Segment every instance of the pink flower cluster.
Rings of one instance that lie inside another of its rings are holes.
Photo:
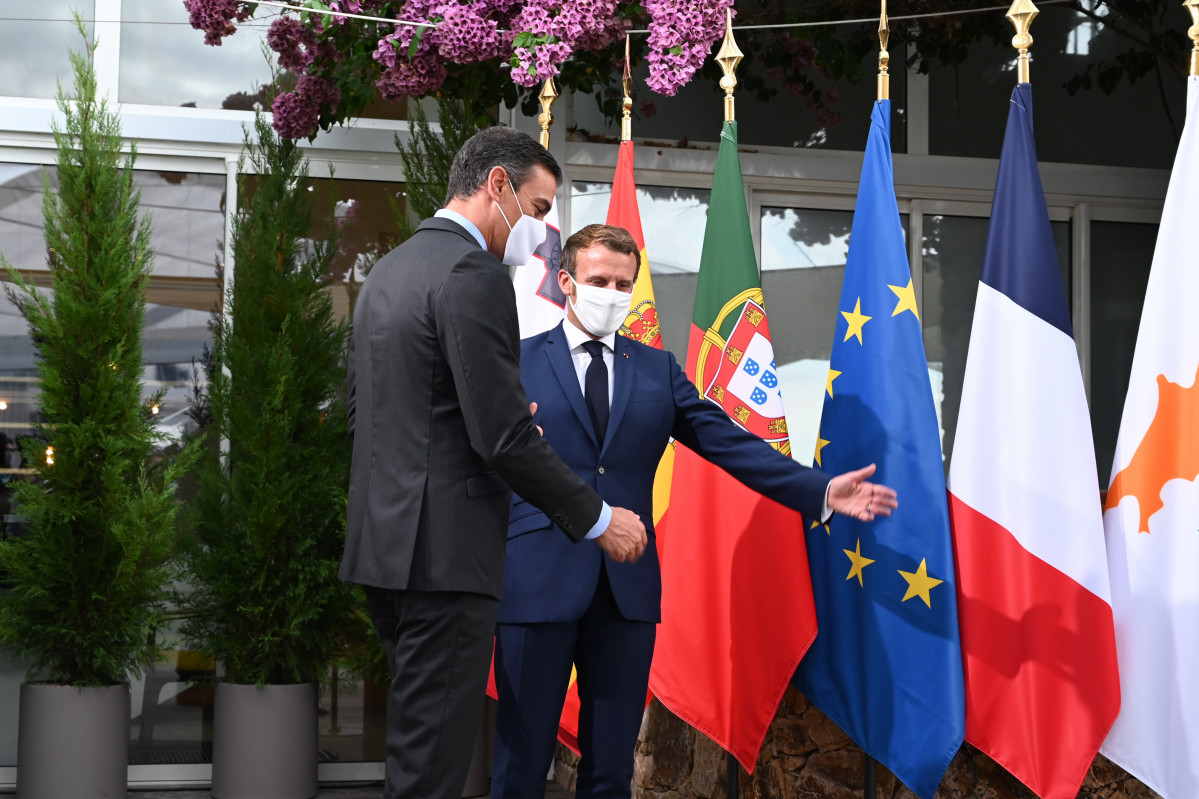
[[[220,46],[223,38],[236,32],[234,21],[240,22],[250,18],[250,3],[243,0],[184,0],[184,5],[189,14],[189,20],[193,28],[205,31],[205,43],[209,45]]]
[[[461,64],[490,60],[499,56],[504,43],[497,20],[487,16],[484,3],[464,4],[450,2],[440,5],[435,11],[435,16],[440,17],[436,29],[439,56],[450,61]]]
[[[383,67],[382,75],[376,80],[376,85],[384,97],[395,102],[408,97],[419,97],[436,91],[443,83],[447,74],[433,46],[437,31],[432,28],[425,28],[413,57],[409,60],[408,53],[417,29],[406,25],[397,25],[394,33],[380,40],[372,58]]]
[[[435,93],[448,77],[447,65],[500,60],[511,63],[511,79],[521,86],[533,87],[553,76],[574,53],[603,50],[616,44],[631,25],[625,8],[637,8],[636,0],[404,0],[328,0],[330,9],[349,13],[376,14],[412,22],[429,22],[428,28],[400,25],[381,39],[371,56],[381,69],[376,84],[382,96],[393,101]],[[313,13],[307,23],[285,15],[274,20],[266,37],[282,68],[302,75],[295,91],[281,94],[274,103],[276,129],[288,136],[306,136],[315,131],[322,107],[336,106],[340,98],[333,84],[310,73],[329,75],[328,66],[344,59],[329,35],[347,20]],[[649,16],[649,87],[660,94],[673,95],[701,67],[724,30],[725,11],[734,0],[641,0]],[[234,22],[247,19],[251,3],[246,0],[184,0],[193,26],[205,31],[205,42],[214,45],[237,30]]]
[[[281,136],[288,138],[301,138],[313,135],[317,129],[321,106],[335,107],[341,100],[341,91],[329,81],[323,78],[311,75],[302,75],[298,80],[294,91],[280,93],[273,102],[274,126]]]
[[[278,56],[278,65],[284,69],[298,72],[304,70],[312,63],[316,41],[316,35],[302,24],[297,18],[282,16],[273,21],[267,33],[267,44]]]
[[[651,17],[647,61],[651,72],[646,84],[655,92],[672,97],[679,88],[687,83],[708,58],[713,44],[724,34],[726,9],[732,6],[732,0],[646,0],[645,6]]]

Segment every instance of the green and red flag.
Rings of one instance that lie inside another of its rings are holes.
[[[801,516],[760,495],[682,446],[677,444],[672,485],[686,486],[687,502],[673,501],[656,530],[663,581],[662,614],[649,688],[671,711],[718,742],[750,772],[786,687],[816,634],[816,618]],[[702,396],[722,406],[735,422],[767,441],[783,454],[790,455],[790,446],[742,181],[735,122],[723,123],[701,258],[686,369]]]

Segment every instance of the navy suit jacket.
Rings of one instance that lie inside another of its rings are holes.
[[[661,579],[652,516],[652,488],[657,465],[671,437],[720,467],[751,488],[811,518],[819,517],[830,477],[821,471],[802,466],[735,424],[718,405],[702,398],[670,352],[655,349],[618,335],[616,339],[611,410],[605,441],[597,442],[562,325],[521,341],[521,380],[530,401],[539,403],[534,422],[543,428],[545,438],[573,470],[612,506],[625,507],[639,514],[651,537],[644,554],[635,564],[605,563],[613,593],[622,615],[630,621],[660,622]],[[500,623],[562,622],[580,619],[592,600],[605,554],[593,541],[572,542],[544,513],[514,493],[509,523]],[[672,502],[689,502],[687,486],[672,486]],[[766,535],[804,535],[798,524],[795,529],[761,531]]]

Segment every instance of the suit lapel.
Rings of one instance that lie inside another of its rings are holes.
[[[607,443],[611,441],[622,420],[623,415],[627,408],[630,397],[634,374],[629,357],[630,345],[628,339],[618,334],[615,340],[613,375],[614,380],[612,402],[604,447],[601,447],[601,456]]]
[[[577,374],[564,333],[560,325],[550,331],[546,340],[546,354],[551,364],[552,369],[560,384],[563,394],[591,441],[598,446],[595,433],[579,383]],[[609,430],[613,427],[610,419]]]

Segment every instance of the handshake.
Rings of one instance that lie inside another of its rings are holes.
[[[644,551],[647,544],[647,535],[645,526],[637,514],[624,508],[613,507],[611,520],[608,527],[595,541],[614,561],[624,563],[635,563]]]

